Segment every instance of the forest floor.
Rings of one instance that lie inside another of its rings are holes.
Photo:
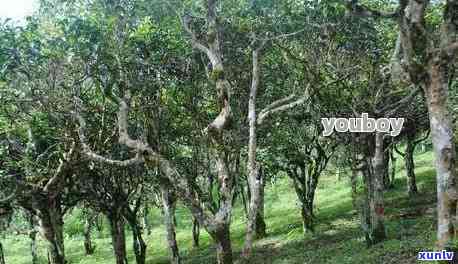
[[[352,207],[349,182],[345,177],[337,182],[335,176],[323,176],[317,191],[316,210],[316,233],[303,236],[299,210],[296,204],[296,197],[288,179],[280,179],[275,185],[267,184],[265,210],[268,236],[256,243],[256,259],[251,263],[273,263],[277,264],[304,263],[374,264],[379,263],[418,263],[416,259],[418,251],[433,250],[435,234],[435,176],[431,152],[421,154],[417,154],[415,161],[419,196],[409,198],[406,193],[406,177],[402,159],[398,158],[398,168],[395,188],[386,192],[386,223],[388,239],[384,242],[370,248],[366,247],[363,234],[360,228],[358,216]],[[66,255],[71,264],[110,264],[114,263],[108,227],[100,234],[94,232],[94,242],[96,246],[96,252],[93,256],[85,257],[81,232],[82,226],[78,210],[74,210],[66,218]],[[185,263],[215,263],[214,250],[207,234],[203,231],[201,235],[201,245],[199,249],[193,249],[191,245],[191,219],[186,209],[180,207],[177,211],[178,230],[177,234],[182,257]],[[165,233],[159,209],[150,213],[154,228],[152,234],[145,238],[148,244],[147,263],[168,263]],[[18,235],[4,239],[7,264],[31,264],[29,242],[28,237]],[[239,254],[243,241],[245,223],[241,206],[236,207],[232,227],[232,238],[235,257]],[[130,236],[128,238],[129,263],[135,263]],[[40,240],[40,255],[45,257],[44,244]]]

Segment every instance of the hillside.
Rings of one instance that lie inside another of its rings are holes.
[[[256,263],[272,263],[276,264],[307,263],[417,263],[416,258],[419,251],[433,248],[435,235],[435,186],[434,171],[432,167],[432,153],[416,154],[416,171],[420,195],[412,198],[406,197],[405,172],[400,157],[398,161],[397,178],[395,188],[386,192],[386,222],[388,237],[387,241],[370,248],[366,248],[363,235],[359,225],[359,219],[352,207],[349,184],[346,177],[337,182],[334,176],[323,176],[317,191],[316,214],[317,227],[315,235],[309,235],[304,239],[295,195],[286,179],[281,180],[273,185],[267,184],[265,211],[269,237],[256,242]],[[75,210],[66,218],[66,234],[76,234],[65,239],[66,252],[71,264],[110,264],[114,262],[110,241],[109,228],[105,226],[103,234],[94,233],[94,242],[96,246],[96,253],[89,257],[84,256],[83,239],[78,233],[83,228],[77,219],[79,211]],[[178,207],[177,214],[178,242],[185,263],[215,263],[214,252],[207,234],[202,232],[200,249],[191,249],[190,216],[184,208]],[[146,238],[148,246],[147,263],[168,263],[165,233],[160,213],[158,210],[151,212],[150,217],[154,225],[153,233]],[[13,264],[30,264],[30,251],[27,236],[16,236],[5,239],[6,262]],[[241,207],[237,205],[232,225],[232,238],[237,255],[242,245],[245,225],[242,215]],[[134,257],[129,230],[125,230],[129,236],[128,247],[129,261],[133,263]],[[41,241],[40,256],[47,255]]]

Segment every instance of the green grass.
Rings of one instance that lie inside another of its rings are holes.
[[[267,238],[257,241],[255,253],[256,257],[252,263],[273,263],[277,264],[288,263],[342,263],[415,263],[418,251],[433,249],[435,233],[435,174],[432,165],[432,153],[416,154],[416,167],[417,179],[420,195],[410,199],[406,194],[406,182],[402,159],[398,158],[398,168],[395,188],[386,192],[386,223],[388,239],[384,242],[370,248],[366,247],[359,225],[359,217],[352,208],[349,184],[347,177],[337,182],[334,176],[323,176],[317,191],[316,204],[316,231],[314,235],[308,234],[304,237],[301,227],[300,215],[296,202],[296,198],[292,187],[287,179],[280,180],[273,185],[269,184],[266,191],[266,205],[265,209],[268,234]],[[178,228],[177,233],[180,249],[185,263],[215,263],[214,250],[211,241],[204,231],[201,236],[201,246],[198,250],[191,248],[190,217],[186,209],[180,207],[177,211]],[[70,263],[81,264],[103,264],[114,263],[107,227],[98,239],[98,234],[94,234],[94,242],[96,246],[96,253],[92,256],[85,256],[81,236],[67,237],[65,243],[67,256]],[[155,227],[152,234],[146,238],[148,246],[147,263],[168,263],[165,230],[161,223],[161,215],[157,209],[150,214]],[[3,240],[8,264],[30,264],[30,251],[27,238],[23,236],[10,236]],[[241,207],[236,206],[231,232],[235,256],[237,256],[243,243],[245,222]],[[135,263],[129,235],[128,248],[130,262]],[[40,241],[40,254],[44,263],[46,254],[43,248],[43,241]],[[68,221],[75,222],[75,212],[67,217]]]

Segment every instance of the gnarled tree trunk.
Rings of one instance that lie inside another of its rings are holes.
[[[364,233],[366,242],[368,246],[372,245],[371,234],[371,222],[370,211],[371,181],[371,175],[369,158],[367,156],[361,149],[358,149],[354,158],[353,173],[353,179],[361,178],[363,182],[364,189],[362,195],[358,195],[355,187],[355,202],[356,206],[359,210],[360,215],[361,227]],[[361,148],[360,144],[361,144],[360,140],[357,136],[357,148]]]
[[[219,224],[213,232],[210,232],[210,235],[215,242],[216,243],[217,257],[217,263],[220,264],[231,264],[233,261],[231,241],[230,235],[229,226],[228,224]]]
[[[113,249],[116,261],[116,264],[128,264],[126,250],[126,242],[124,224],[124,220],[120,212],[110,212],[107,216],[110,223],[111,234],[112,240]]]
[[[38,256],[37,245],[36,236],[37,232],[34,230],[32,230],[29,234],[30,242],[31,254],[32,260],[32,264],[38,264]]]
[[[383,134],[377,133],[374,140],[374,136],[370,134],[360,134],[355,136],[356,154],[354,161],[354,173],[360,175],[364,183],[364,191],[362,196],[358,200],[361,218],[361,224],[366,240],[368,246],[374,245],[386,238],[384,223],[383,181],[384,168],[383,139]]]
[[[356,151],[352,151],[351,154],[351,176],[350,181],[351,189],[352,205],[354,210],[359,210],[358,191],[358,184],[359,178],[361,175],[359,169],[358,171],[359,166],[358,159],[357,160],[358,155]],[[353,142],[355,139],[353,136],[352,138]],[[352,144],[355,145],[357,144]]]
[[[384,143],[383,134],[377,132],[375,136],[375,151],[373,161],[373,176],[371,184],[372,186],[371,188],[373,192],[370,202],[371,214],[371,242],[374,244],[383,241],[386,237],[386,232],[384,222],[384,200],[383,196],[384,192],[384,186],[383,181],[386,169],[385,166],[386,166],[384,150]]]
[[[312,212],[308,206],[306,201],[300,201],[301,211],[302,223],[304,236],[308,231],[314,232],[313,219]]]
[[[192,244],[194,248],[198,248],[199,247],[200,229],[200,225],[198,220],[194,217],[193,216],[192,231],[192,237],[193,239]]]
[[[149,208],[146,204],[144,207],[143,214],[143,228],[145,232],[146,230],[146,235],[151,235],[151,232],[152,228],[149,219]]]
[[[125,206],[127,207],[124,207],[123,214],[124,217],[128,222],[132,232],[132,236],[133,246],[136,262],[138,264],[145,264],[146,258],[146,252],[147,246],[143,238],[142,227],[138,219],[138,215],[140,208],[140,204],[141,200],[139,198],[136,202],[132,209],[129,204]]]
[[[103,219],[104,219],[103,216],[105,215],[101,214],[98,214],[95,219],[95,227],[97,231],[97,237],[99,238],[103,238],[103,228],[104,230]]]
[[[138,222],[129,220],[129,223],[132,230],[133,240],[133,246],[137,264],[145,264],[146,258],[146,252],[147,246],[142,236],[142,229]]]
[[[458,48],[457,36],[458,30],[458,0],[446,0],[445,5],[439,47],[430,45],[432,42],[426,30],[420,30],[426,28],[426,10],[430,1],[409,1],[400,10],[400,17],[399,21],[404,59],[408,68],[412,83],[423,88],[427,103],[436,169],[438,210],[437,244],[439,249],[445,249],[455,237],[455,228],[453,223],[456,216],[456,206],[458,198],[455,166],[456,151],[454,143],[454,136],[450,110],[448,106],[449,73]]]
[[[309,202],[308,199],[314,199],[314,191],[309,190],[309,187],[313,187],[308,184],[309,178],[313,176],[307,175],[307,171],[304,164],[300,164],[302,165],[291,168],[288,175],[293,179],[293,184],[300,206],[302,221],[303,231],[304,235],[308,232],[314,232],[313,219],[313,202]]]
[[[84,242],[85,254],[88,255],[92,255],[94,252],[94,247],[92,243],[92,240],[91,233],[94,223],[95,216],[87,214],[85,217],[85,221],[83,233],[84,237]]]
[[[40,228],[40,232],[42,236],[46,241],[48,253],[48,259],[50,264],[66,264],[64,249],[63,224],[63,216],[61,207],[60,203],[60,199],[55,198],[53,199],[49,199],[47,204],[43,207],[38,210],[38,223]]]
[[[384,170],[383,181],[384,189],[386,190],[392,187],[392,185],[390,175],[390,169],[389,171],[390,165],[390,161],[391,149],[387,148],[385,148],[384,153]]]
[[[264,218],[264,195],[265,183],[264,180],[262,186],[260,186],[260,196],[258,210],[256,217],[256,238],[258,239],[263,238],[267,236],[266,229],[266,224]],[[261,173],[263,173],[262,168],[260,172]],[[261,176],[264,178],[264,175]]]
[[[393,188],[395,184],[396,166],[396,162],[397,160],[395,156],[394,149],[394,143],[393,141],[390,147],[390,184],[390,188]]]
[[[458,196],[457,189],[456,164],[455,166],[456,156],[451,117],[446,101],[447,99],[446,94],[448,87],[448,81],[445,73],[447,72],[443,65],[431,65],[431,82],[427,90],[427,100],[429,112],[431,131],[437,176],[438,219],[438,239],[437,243],[440,249],[446,248],[455,236],[456,230],[454,226],[455,221]]]
[[[0,264],[6,264],[4,254],[3,246],[0,240]]]
[[[414,152],[415,146],[414,142],[415,136],[409,133],[407,136],[407,144],[404,157],[407,177],[407,181],[408,193],[410,195],[414,195],[418,193],[416,182],[415,168],[414,161]]]
[[[164,185],[161,189],[164,219],[166,229],[167,237],[167,242],[169,247],[170,255],[170,262],[173,264],[177,264],[181,263],[181,257],[180,259],[178,244],[176,238],[176,234],[175,211],[175,197],[173,197],[173,193]]]
[[[257,121],[256,104],[257,92],[259,81],[259,52],[261,48],[258,48],[253,51],[253,69],[252,84],[250,90],[248,108],[249,131],[248,154],[247,168],[248,174],[248,187],[251,194],[249,203],[246,233],[244,246],[242,254],[242,258],[248,260],[251,254],[254,241],[256,237],[258,212],[261,201],[261,189],[263,185],[263,176],[260,172],[260,167],[256,160],[257,142],[257,134],[256,127]]]
[[[29,233],[30,243],[32,262],[32,264],[38,264],[38,258],[37,243],[36,238],[37,232],[35,228],[35,223],[33,214],[28,216],[30,232]]]

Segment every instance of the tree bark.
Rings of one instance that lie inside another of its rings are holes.
[[[34,230],[32,230],[29,234],[30,242],[31,254],[32,260],[32,264],[38,264],[38,254],[37,245],[36,236],[37,232]]]
[[[361,224],[365,237],[366,244],[369,248],[372,244],[373,245],[371,233],[371,221],[370,206],[371,192],[370,181],[371,181],[370,177],[371,177],[367,170],[366,172],[366,176],[363,176],[364,186],[364,196],[360,204],[361,216]]]
[[[392,142],[390,149],[390,166],[391,170],[390,175],[390,188],[394,188],[395,182],[396,166],[396,162],[397,160],[395,156],[394,149],[394,143]]]
[[[392,187],[392,185],[390,175],[390,169],[389,171],[390,165],[390,161],[391,149],[387,148],[385,148],[384,151],[384,165],[383,184],[385,190],[386,190]]]
[[[356,151],[352,151],[351,162],[351,179],[350,177],[351,191],[352,203],[353,207],[355,210],[359,210],[358,197],[358,193],[357,189],[358,185],[358,176],[360,176],[358,168],[359,164],[358,159],[357,160],[358,155]],[[351,139],[354,140],[354,138]]]
[[[262,186],[260,186],[260,195],[258,212],[256,216],[256,239],[260,239],[265,237],[267,236],[266,229],[266,224],[264,218],[264,197],[265,183],[264,180]],[[260,176],[264,179],[264,175]],[[263,172],[261,169],[261,173],[263,174]]]
[[[52,264],[66,264],[64,249],[63,226],[63,216],[62,211],[60,205],[60,199],[56,198],[54,199],[50,199],[46,207],[40,208],[37,215],[39,222],[40,232],[42,236],[46,241],[47,246],[49,263]]]
[[[92,255],[94,252],[94,247],[92,243],[92,239],[91,234],[92,228],[94,224],[94,216],[87,213],[85,217],[85,221],[83,234],[84,236],[84,242],[85,254],[88,255]]]
[[[302,220],[303,232],[304,236],[309,231],[314,232],[313,219],[312,213],[310,210],[309,206],[308,206],[306,201],[301,201],[301,214]]]
[[[263,238],[267,236],[266,227],[266,223],[265,223],[263,210],[259,210],[257,215],[256,218],[256,229],[255,234],[256,232],[255,238],[257,239],[259,239]]]
[[[263,183],[262,175],[259,170],[260,170],[259,166],[256,160],[257,142],[257,133],[256,128],[257,122],[256,105],[257,91],[259,83],[259,53],[261,48],[257,48],[252,53],[253,69],[252,76],[252,80],[249,97],[248,108],[249,134],[247,170],[248,172],[248,185],[251,195],[249,203],[245,241],[242,253],[242,258],[247,261],[251,255],[254,241],[256,237],[257,223],[257,219],[259,208],[261,201],[261,190]]]
[[[200,225],[198,221],[195,217],[193,217],[192,230],[192,236],[193,240],[192,243],[193,248],[197,248],[199,247],[200,229]]]
[[[418,193],[417,185],[416,184],[416,180],[414,160],[414,155],[415,143],[414,145],[415,135],[410,133],[407,136],[407,145],[404,156],[407,179],[408,195],[410,196],[414,195]]]
[[[322,172],[317,172],[318,168],[317,166],[320,166],[317,164],[313,164],[313,163],[309,165],[309,170],[308,174],[309,174],[307,181],[306,196],[306,203],[309,210],[312,218],[315,216],[314,213],[314,200],[319,177],[321,173]]]
[[[454,136],[450,113],[446,102],[447,98],[446,94],[448,89],[448,81],[445,77],[445,70],[438,65],[431,66],[431,82],[427,91],[427,101],[429,113],[432,139],[435,158],[435,164],[437,175],[438,220],[438,239],[437,243],[439,248],[446,248],[455,236],[454,220],[456,216],[456,208],[458,196],[457,193],[457,183],[455,166],[456,152],[454,142]]]
[[[164,220],[166,229],[168,246],[169,246],[170,256],[170,262],[173,264],[177,264],[181,263],[181,257],[180,259],[178,244],[176,238],[176,225],[174,220],[175,216],[175,199],[172,194],[166,186],[162,186],[161,189],[163,208]]]
[[[249,201],[246,233],[244,246],[242,252],[241,258],[246,261],[250,258],[255,238],[261,238],[266,236],[266,226],[263,215],[264,197],[264,184],[263,173],[260,173],[260,167],[256,160],[257,142],[257,124],[262,124],[263,120],[269,115],[275,112],[287,110],[303,103],[305,99],[303,98],[293,102],[289,102],[295,97],[286,97],[291,99],[277,101],[261,111],[258,118],[256,107],[257,94],[260,81],[260,54],[265,45],[268,40],[263,40],[257,47],[252,50],[252,78],[248,103],[248,123],[249,127],[248,154],[247,168],[248,174],[247,178],[250,201]]]
[[[373,193],[372,198],[370,203],[371,213],[371,242],[374,244],[378,243],[386,239],[386,232],[384,222],[384,186],[383,181],[386,169],[385,168],[386,164],[384,160],[386,156],[385,157],[384,150],[384,135],[381,133],[376,133],[375,140],[375,149],[373,165],[374,167],[374,175],[372,183],[373,187],[372,186]]]
[[[230,233],[228,224],[224,225],[223,223],[223,225],[219,225],[216,230],[210,233],[211,237],[215,241],[216,245],[217,255],[217,263],[220,264],[229,264],[233,263],[232,249],[231,242]]]
[[[146,258],[146,252],[147,246],[143,238],[143,233],[142,227],[138,219],[138,215],[140,208],[140,201],[142,200],[137,200],[132,210],[129,204],[125,206],[123,212],[124,217],[127,221],[130,227],[132,232],[132,236],[133,246],[136,262],[138,264],[145,264]]]
[[[95,219],[95,227],[97,231],[97,237],[99,238],[103,238],[103,230],[104,228],[103,223],[103,219],[104,218],[100,217],[104,215],[98,214]]]
[[[405,60],[412,84],[423,88],[427,103],[435,161],[437,189],[438,211],[437,245],[440,250],[448,247],[455,237],[455,228],[453,224],[456,214],[456,206],[458,197],[456,185],[457,181],[455,167],[456,150],[454,143],[454,136],[450,110],[447,103],[449,86],[449,75],[451,66],[455,59],[457,49],[456,40],[458,29],[458,0],[447,0],[444,7],[443,20],[439,47],[431,45],[432,41],[426,30],[426,10],[430,1],[408,1],[400,10],[400,17],[399,21],[401,41]]]
[[[146,235],[151,235],[151,225],[149,219],[149,208],[146,204],[144,207],[143,216],[143,227],[145,232],[146,230]]]
[[[52,176],[43,187],[33,188],[31,195],[31,199],[26,198],[19,202],[27,210],[38,218],[38,222],[39,232],[46,242],[46,246],[48,251],[48,262],[51,264],[66,264],[64,245],[63,224],[63,219],[64,213],[62,207],[62,198],[60,194],[63,190],[65,185],[65,178],[73,173],[72,166],[74,156],[75,144],[73,143],[69,151],[63,155],[64,159],[60,159],[59,165]],[[34,146],[32,131],[29,129],[29,139],[28,146]],[[33,225],[33,220],[30,221]]]
[[[365,237],[367,246],[371,246],[379,242],[385,238],[385,231],[383,221],[384,208],[383,201],[383,143],[383,135],[376,134],[375,143],[373,134],[362,134],[357,134],[355,144],[357,148],[356,153],[354,170],[360,175],[364,183],[364,190],[361,199],[358,199],[358,207],[360,208],[361,224]]]
[[[140,225],[137,221],[134,221],[130,220],[129,223],[132,230],[133,240],[133,246],[137,264],[145,264],[146,260],[146,252],[147,246],[142,236],[142,229]]]
[[[6,264],[4,255],[4,251],[3,246],[0,240],[0,264]]]
[[[126,242],[124,225],[124,221],[121,214],[118,212],[112,212],[108,214],[108,217],[110,224],[112,240],[113,249],[116,261],[116,264],[128,264],[126,250]]]
[[[206,130],[213,145],[215,152],[215,156],[219,188],[219,209],[212,219],[211,223],[203,223],[208,233],[216,233],[215,240],[217,248],[218,264],[227,264],[232,263],[232,252],[230,236],[230,228],[235,180],[234,175],[229,174],[227,148],[231,145],[232,137],[229,132],[234,126],[230,95],[232,90],[232,86],[228,79],[224,68],[222,46],[221,40],[222,28],[219,22],[217,11],[218,0],[207,0],[207,46],[202,45],[197,39],[195,34],[185,24],[185,28],[191,35],[193,45],[206,54],[212,65],[211,81],[215,83],[216,90],[218,98],[218,107],[220,112],[216,118],[207,126]]]
[[[247,198],[248,194],[245,192],[245,188],[243,183],[240,183],[239,185],[241,200],[242,198],[242,203],[245,215],[248,219],[248,209]]]
[[[372,246],[371,229],[371,222],[370,205],[372,190],[371,181],[372,183],[372,177],[370,167],[370,163],[367,156],[361,153],[357,155],[356,168],[358,174],[360,174],[364,184],[364,190],[361,199],[358,199],[358,207],[360,208],[361,224],[362,229],[364,233],[367,246]]]
[[[293,183],[297,198],[300,204],[303,232],[305,236],[309,231],[312,232],[314,231],[313,224],[313,214],[309,205],[314,205],[306,200],[312,197],[310,197],[308,188],[311,187],[307,182],[307,179],[311,176],[307,174],[305,164],[301,164],[303,165],[292,168],[289,173],[290,177],[293,179]],[[300,170],[300,172],[297,171]]]
[[[32,264],[38,264],[38,258],[37,243],[36,238],[37,232],[35,226],[35,220],[33,215],[29,213],[28,215],[28,219],[30,231],[29,234],[30,242],[31,254],[32,260]]]

